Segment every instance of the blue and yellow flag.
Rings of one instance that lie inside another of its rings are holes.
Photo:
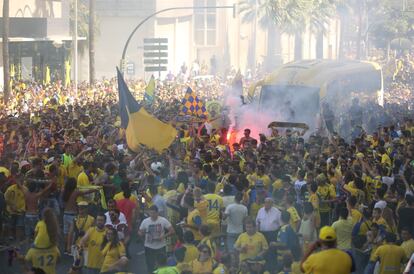
[[[152,103],[154,99],[155,87],[155,80],[153,75],[152,74],[150,81],[149,80],[147,87],[146,85],[145,91],[144,98],[146,102]]]
[[[189,115],[193,116],[202,117],[202,118],[207,117],[208,113],[203,103],[197,96],[193,90],[189,87],[188,88],[184,97],[182,100],[182,104],[180,108],[180,115]]]
[[[121,123],[121,127],[125,129],[126,138],[128,146],[131,150],[136,152],[139,151],[141,146],[144,145],[157,151],[161,152],[169,147],[176,137],[177,133],[176,129],[170,125],[162,122],[151,115],[137,102],[130,92],[118,68],[117,68],[119,103]]]

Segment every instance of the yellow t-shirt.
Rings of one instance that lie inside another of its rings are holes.
[[[202,224],[203,222],[200,213],[198,209],[195,209],[189,213],[186,220],[187,224],[191,226],[189,228],[192,232],[196,241],[200,241],[202,239],[202,235],[200,234],[199,230],[195,228],[197,225],[195,221],[196,219],[200,218]],[[200,223],[199,225],[201,225]]]
[[[257,214],[261,207],[263,207],[263,204],[259,204],[255,202],[251,204],[249,212],[249,216],[256,218]]]
[[[88,259],[86,263],[87,268],[100,269],[102,266],[104,258],[101,254],[101,245],[104,239],[105,235],[105,230],[100,231],[95,227],[90,227],[87,232],[89,236],[87,243],[88,249],[87,247],[88,253]]]
[[[351,245],[353,225],[352,218],[347,218],[349,219],[340,219],[332,224],[332,226],[335,230],[337,237],[337,246],[338,248],[343,250],[347,250],[351,249]]]
[[[7,202],[7,206],[6,208],[9,214],[20,214],[25,212],[26,203],[25,202],[25,196],[23,191],[19,188],[17,184],[15,184],[8,187],[4,195],[5,201]],[[9,206],[9,203],[14,204],[15,208],[15,210],[11,210],[13,209]]]
[[[379,274],[397,274],[401,273],[401,267],[403,262],[407,259],[403,248],[399,246],[392,244],[385,244],[378,247],[375,252],[373,256],[374,261],[380,260],[380,269]]]
[[[320,212],[327,212],[331,211],[331,209],[330,204],[325,201],[330,200],[336,198],[336,192],[334,186],[331,184],[326,184],[328,185],[318,186],[317,192],[320,198],[321,199],[319,203],[320,203],[319,208]]]
[[[55,274],[56,272],[56,265],[57,261],[60,256],[60,252],[56,246],[46,249],[30,248],[25,257],[25,260],[30,263],[33,267],[40,268],[47,274]]]
[[[194,260],[198,258],[199,254],[198,250],[196,246],[192,244],[184,244],[183,246],[186,248],[184,260],[183,262],[185,263],[189,263]]]
[[[354,225],[360,221],[362,217],[362,213],[356,209],[351,209],[351,213],[352,221]]]
[[[67,167],[67,173],[68,177],[74,178],[78,178],[78,175],[83,171],[83,167],[78,165],[74,162],[71,162]]]
[[[113,198],[113,199],[117,201],[120,200],[124,199],[125,198],[123,192],[118,192],[120,193],[115,194]],[[138,204],[138,199],[135,195],[131,194],[131,197],[130,195],[129,200],[135,203],[136,204]]]
[[[89,178],[85,172],[84,171],[80,173],[77,177],[77,187],[86,186],[92,185],[90,183],[90,182]]]
[[[47,229],[46,223],[42,220],[40,220],[36,225],[35,230],[35,234],[36,236],[34,240],[34,246],[37,248],[49,248],[51,245],[50,239],[48,234]]]
[[[390,158],[385,152],[383,155],[382,153],[381,160],[381,164],[384,164],[388,166],[392,166],[392,163]]]
[[[213,274],[228,274],[230,273],[228,269],[222,264],[220,264],[214,269]]]
[[[246,177],[246,178],[249,182],[249,186],[254,186],[256,182],[257,178],[258,178],[256,173],[250,173],[252,174],[248,174]]]
[[[207,223],[207,219],[208,213],[209,204],[207,200],[205,199],[199,202],[195,202],[195,208],[198,210],[201,217],[203,221],[203,223]]]
[[[314,193],[310,195],[308,200],[312,205],[314,209],[315,210],[319,211],[319,198],[317,194],[315,193]]]
[[[220,222],[220,214],[221,210],[223,207],[223,198],[216,194],[206,194],[204,196],[208,203],[208,208],[207,223],[210,224],[219,224]]]
[[[108,272],[110,266],[117,262],[121,257],[125,257],[126,253],[124,245],[120,242],[117,246],[113,247],[112,248],[110,243],[107,243],[103,250],[101,251],[101,255],[104,257],[102,266],[101,270],[101,274],[103,272]]]
[[[0,166],[0,173],[4,173],[5,176],[8,177],[10,176],[10,171],[6,168],[2,166]]]
[[[215,243],[214,243],[210,237],[205,237],[200,241],[199,245],[204,244],[202,245],[206,245],[210,248],[212,256],[213,257],[215,257],[217,248]]]
[[[64,185],[65,178],[68,176],[67,171],[67,169],[62,165],[60,165],[59,168],[59,172],[57,180],[57,184],[59,189],[62,189]]]
[[[297,227],[297,223],[300,221],[300,217],[295,207],[292,206],[287,209],[287,213],[288,211],[290,215],[290,224],[292,228],[296,231]]]
[[[265,188],[268,189],[269,189],[271,182],[271,181],[268,175],[265,175],[261,176],[257,176],[257,179],[263,182]]]
[[[414,239],[409,239],[411,240],[405,241],[401,244],[401,246],[404,250],[407,258],[410,258],[411,256],[414,252]]]
[[[204,262],[201,262],[196,259],[197,260],[192,261],[191,264],[191,269],[193,274],[197,274],[212,273],[214,263],[212,259],[210,259]]]
[[[249,235],[246,232],[241,234],[238,238],[235,243],[235,247],[240,248],[244,248],[247,250],[244,252],[240,252],[239,259],[241,261],[242,261],[249,258],[253,258],[257,257],[259,253],[260,253],[264,250],[268,250],[268,244],[265,238],[262,233],[258,232],[257,232],[251,236]]]
[[[313,254],[308,257],[303,264],[303,268],[306,274],[325,274],[329,273],[342,274],[350,274],[352,267],[352,260],[350,256],[345,252],[338,249],[328,249]]]
[[[83,170],[77,177],[77,187],[84,187],[91,186],[91,184],[89,178],[85,172]],[[76,201],[78,203],[82,201],[85,201],[89,203],[92,203],[93,201],[94,193],[83,196],[79,196]]]
[[[88,215],[84,217],[78,216],[76,218],[75,223],[78,230],[78,231],[82,231],[85,233],[90,228],[94,225],[95,219],[95,218],[89,215]],[[79,240],[80,242],[80,238],[74,240],[78,241],[77,242],[77,244]]]

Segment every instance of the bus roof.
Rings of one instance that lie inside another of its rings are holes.
[[[357,73],[363,75],[364,72],[380,71],[381,67],[377,63],[364,61],[353,61],[349,60],[345,61],[327,60],[304,60],[302,61],[288,63],[282,66],[274,72],[266,77],[261,81],[260,85],[277,85],[308,86],[312,86],[321,88],[328,83],[333,80],[336,76]]]

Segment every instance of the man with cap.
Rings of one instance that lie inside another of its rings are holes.
[[[336,241],[337,239],[335,231],[331,226],[324,226],[320,231],[319,240],[310,245],[308,250],[302,260],[301,264],[301,268],[304,273],[323,274],[329,273],[342,274],[348,274],[355,271],[352,256],[346,252],[336,248]],[[319,250],[318,253],[314,251]]]

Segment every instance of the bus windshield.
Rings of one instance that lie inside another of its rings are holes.
[[[318,112],[319,108],[319,88],[304,86],[280,85],[264,85],[261,90],[260,101],[260,109],[267,112],[272,111],[277,112],[279,117],[286,121],[295,122],[293,121],[308,122],[314,121],[315,116]]]

